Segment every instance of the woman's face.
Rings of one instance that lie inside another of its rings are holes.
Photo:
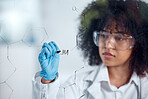
[[[105,47],[99,47],[99,53],[101,58],[103,62],[106,66],[118,66],[122,65],[129,64],[130,57],[133,50],[133,48],[124,50],[116,50],[115,47],[117,43],[115,41],[113,37],[112,37],[107,41],[109,42],[105,42]],[[117,33],[119,31],[124,31],[119,27],[117,32],[116,26],[116,22],[114,21],[112,22],[111,23],[109,28],[104,28],[105,32],[106,31],[111,35],[110,33],[114,34],[113,35]],[[119,43],[119,47],[121,46]],[[125,46],[127,45],[125,44],[124,44]]]

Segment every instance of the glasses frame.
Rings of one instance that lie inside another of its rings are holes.
[[[93,33],[93,40],[95,44],[95,45],[99,47],[99,39],[97,39],[98,37],[98,35],[100,35],[102,31],[99,32],[95,31]],[[128,47],[130,48],[124,49],[123,50],[128,50],[133,48],[135,44],[135,38],[132,36],[130,35],[125,38],[129,39],[133,39],[134,40],[130,46]],[[116,49],[115,47],[115,50],[121,50],[123,49]],[[112,35],[114,34],[109,34]]]

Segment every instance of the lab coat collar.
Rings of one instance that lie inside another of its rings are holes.
[[[104,64],[100,64],[102,65],[96,66],[98,67],[93,70],[95,71],[91,71],[93,72],[89,75],[88,76],[86,79],[87,80],[92,81],[92,84],[87,90],[93,98],[94,99],[101,99],[101,97],[100,92],[101,94],[100,90],[101,92],[100,87],[100,81],[109,81],[108,77],[106,76],[108,76],[108,72],[106,66],[105,68]]]
[[[100,71],[98,72],[98,76],[97,74],[95,81],[94,79],[94,82],[98,82],[105,81],[110,82],[109,80],[108,69],[107,68],[103,63],[100,67]]]
[[[136,72],[133,72],[133,73],[129,82],[130,83],[134,82],[136,84],[134,85],[140,86],[140,79]]]
[[[87,90],[94,98],[95,99],[101,99],[101,95],[99,94],[100,92],[99,93],[100,89],[100,82],[102,81],[106,81],[110,82],[109,79],[108,71],[106,66],[102,63],[101,65],[96,67],[94,70],[95,71],[93,71],[87,76],[88,77],[84,79],[87,81],[91,81],[92,83],[92,84]],[[133,83],[134,82],[137,87],[140,87],[140,79],[138,75],[137,76],[136,72],[133,72],[133,73],[129,82],[129,83]],[[94,90],[95,89],[97,90]]]
[[[101,92],[100,87],[100,83],[92,83],[92,85],[86,90],[90,93],[90,97],[93,97],[93,99],[101,99],[101,97],[100,92],[101,94],[100,90]]]
[[[108,71],[106,66],[102,63],[101,65],[97,66],[96,67],[85,79],[87,81],[97,82],[106,81],[110,82],[109,79]],[[133,73],[129,82],[130,83],[134,82],[138,87],[139,85],[140,79],[136,72],[133,72]]]
[[[85,79],[87,81],[97,82],[104,81],[109,81],[107,68],[102,62],[102,64],[96,67]]]

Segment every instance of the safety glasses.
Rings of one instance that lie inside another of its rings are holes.
[[[127,34],[115,33],[111,33],[104,31],[99,31],[101,32],[94,31],[93,35],[93,39],[96,46],[101,47],[108,47],[108,43],[109,44],[111,45],[113,49],[118,50],[128,50],[134,47],[135,40],[133,36]]]

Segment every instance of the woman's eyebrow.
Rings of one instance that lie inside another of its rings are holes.
[[[119,31],[114,33],[120,33],[125,34],[127,33],[123,31]]]
[[[102,29],[101,31],[103,32],[109,32],[109,33],[121,33],[121,34],[128,34],[128,32],[123,30],[123,31],[118,31],[118,30],[116,32],[114,32],[112,30],[109,30],[109,29],[106,30],[106,29]],[[109,30],[109,31],[108,30]]]
[[[107,31],[103,29],[103,30],[100,31],[106,32],[107,32]]]

